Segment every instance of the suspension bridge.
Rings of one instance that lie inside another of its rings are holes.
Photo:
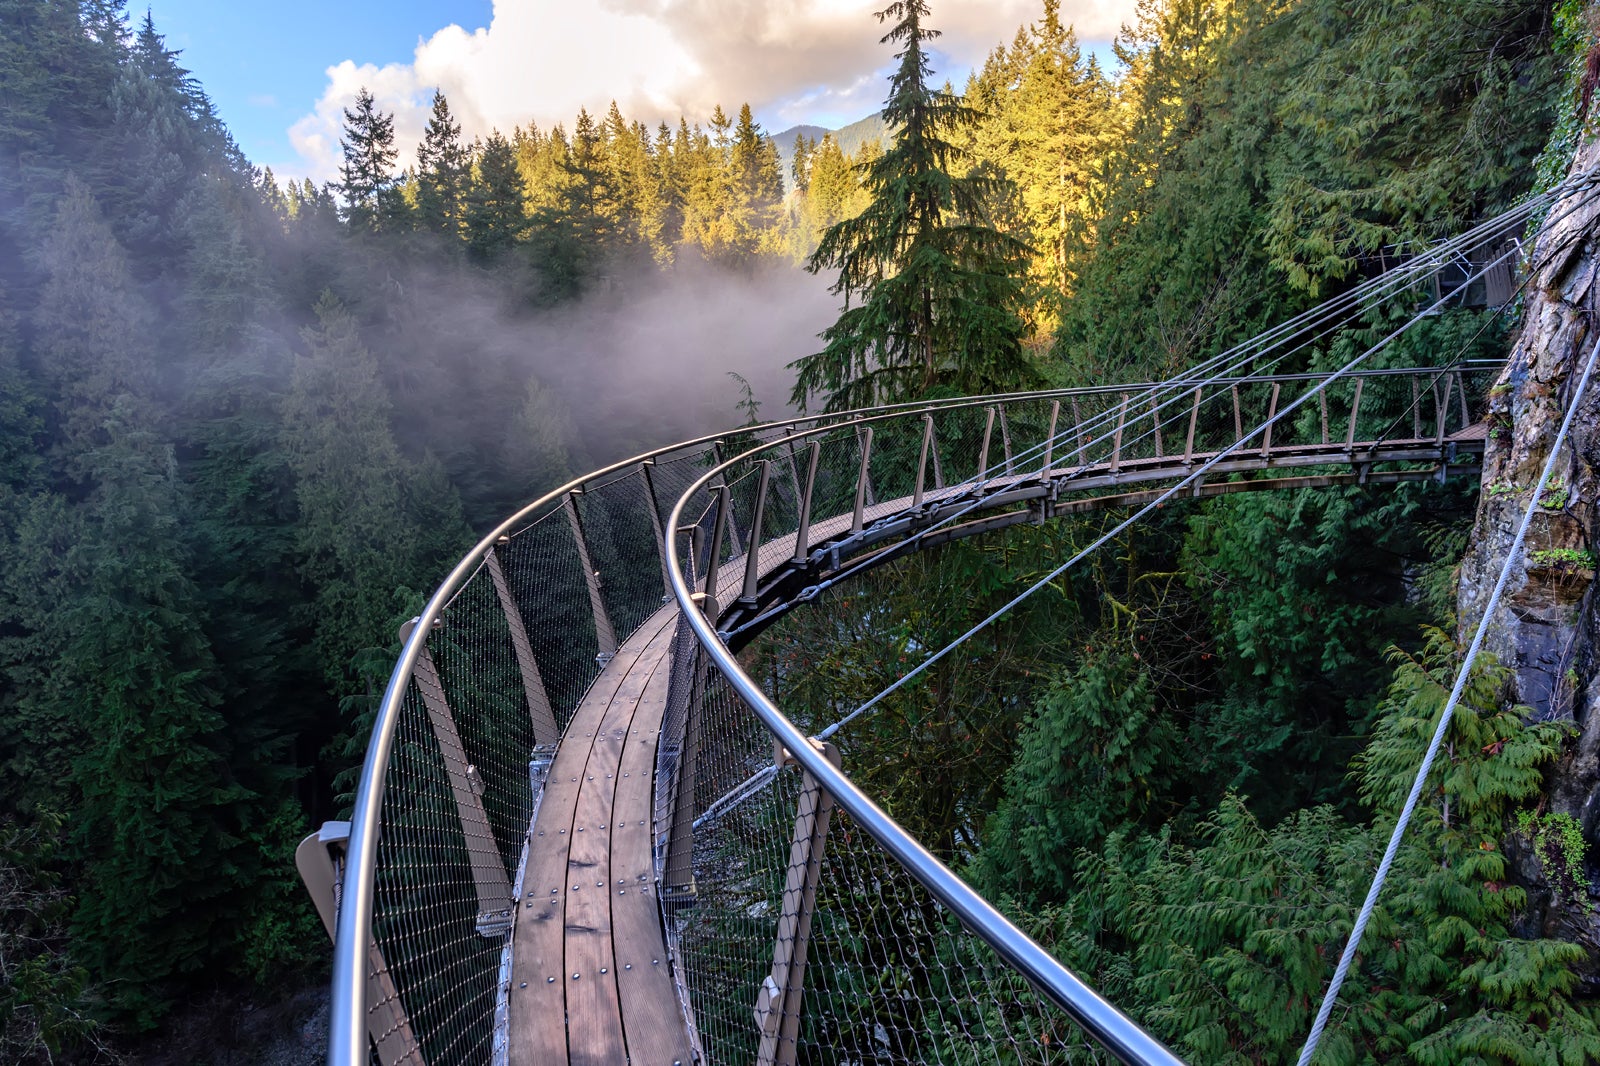
[[[901,405],[770,423],[673,445],[579,478],[511,515],[459,562],[411,625],[372,733],[351,821],[326,824],[301,845],[296,860],[336,946],[330,1064],[357,1064],[725,1063],[1041,1061],[1055,1049],[1099,1045],[1124,1062],[1177,1063],[1177,1058],[1009,922],[892,819],[850,777],[853,731],[877,703],[962,642],[934,652],[879,696],[831,722],[788,715],[736,657],[766,627],[861,573],[938,544],[1099,510],[1109,530],[1034,585],[1037,589],[1162,505],[1234,492],[1396,483],[1474,474],[1493,428],[1482,419],[1483,397],[1502,367],[1440,355],[1437,365],[1379,369],[1373,356],[1517,254],[1504,238],[1566,190],[1556,190],[1170,380]],[[1383,306],[1406,308],[1394,330],[1337,368],[1285,373],[1318,361],[1319,344]],[[1437,292],[1440,262],[1472,262],[1453,292]]]

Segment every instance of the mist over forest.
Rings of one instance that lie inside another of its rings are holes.
[[[650,129],[618,110],[466,140],[441,93],[414,168],[397,168],[392,122],[365,93],[347,116],[340,181],[287,183],[245,158],[158,24],[113,0],[0,0],[0,1063],[249,1063],[268,1043],[288,1061],[315,1061],[329,948],[290,858],[312,827],[344,816],[400,628],[474,540],[512,510],[585,471],[676,440],[789,413],[1054,385],[1155,380],[1234,344],[1559,179],[1576,144],[1594,11],[1580,0],[1151,0],[1118,40],[1118,70],[1094,62],[1050,0],[1027,26],[994,26],[995,51],[951,96],[934,70],[890,96],[876,141],[800,135],[781,149],[738,102]],[[874,780],[886,807],[1047,946],[1194,1062],[1277,1062],[1291,1056],[1338,944],[1326,901],[1356,895],[1415,742],[1417,708],[1454,656],[1452,583],[1477,491],[1455,482],[1228,496],[1165,513],[1050,603],[1018,612],[942,686],[982,728],[939,790],[906,778]],[[1406,846],[1415,886],[1394,902],[1374,967],[1393,977],[1351,992],[1337,1062],[1600,1062],[1600,977],[1580,950],[1518,926],[1518,889],[1485,850],[1537,796],[1537,774],[1511,775],[1489,747],[1520,738],[1535,765],[1563,742],[1510,716],[1456,756],[1465,799]],[[1087,538],[1075,520],[941,549],[861,578],[864,597],[832,597],[775,629],[751,655],[788,665],[797,708],[866,698],[897,675],[838,633],[924,649],[942,645]],[[1455,307],[1394,348],[1391,365],[1504,353],[1515,325],[1484,311]],[[914,686],[886,705],[883,752],[953,750],[950,702]],[[1376,312],[1293,369],[1320,369],[1393,325]],[[1286,941],[1250,934],[1268,909]],[[894,297],[916,266],[919,302]],[[887,32],[864,8],[862,35]]]

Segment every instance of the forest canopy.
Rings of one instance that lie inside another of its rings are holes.
[[[581,349],[522,351],[523,339],[583,307],[644,305],[670,285],[741,284],[828,311],[773,397],[820,409],[1007,388],[1143,380],[1176,372],[1549,184],[1572,154],[1576,86],[1593,37],[1579,0],[1143,0],[1103,66],[1049,0],[957,87],[941,84],[923,43],[939,11],[901,0],[877,29],[897,55],[878,138],[846,147],[832,133],[779,146],[745,105],[649,126],[618,109],[468,138],[441,91],[412,166],[400,169],[393,121],[365,90],[348,112],[337,183],[287,182],[248,161],[149,14],[130,20],[115,0],[0,0],[0,1061],[26,1063],[212,1053],[182,1042],[215,997],[284,999],[325,979],[326,939],[294,874],[291,851],[312,825],[341,816],[402,623],[479,532],[592,464],[689,434],[684,421],[566,403],[563,383],[603,370]],[[953,801],[889,774],[866,781],[905,824],[1179,1052],[1198,1062],[1279,1062],[1294,1052],[1386,828],[1452,664],[1450,583],[1476,490],[1456,483],[1239,495],[1168,513],[1003,625],[964,661],[897,697],[872,743],[937,762],[954,744],[953,698],[981,730],[951,769]],[[1492,664],[1454,727],[1460,751],[1437,785],[1449,814],[1430,816],[1399,859],[1406,886],[1383,911],[1365,985],[1332,1036],[1329,1062],[1573,1062],[1600,1059],[1600,1016],[1573,945],[1523,937],[1504,844],[1564,735],[1497,707]],[[771,630],[751,653],[791,669],[784,699],[813,711],[878,691],[896,664],[863,658],[861,641],[937,648],[1087,538],[1069,521],[913,557],[861,579],[873,597],[830,596]],[[1510,321],[1455,308],[1394,350],[1394,362],[1504,354]],[[1310,370],[1386,325],[1377,317],[1304,360]]]

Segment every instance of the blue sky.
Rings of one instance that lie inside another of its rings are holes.
[[[329,180],[336,168],[342,111],[362,86],[371,89],[383,109],[395,115],[402,166],[419,140],[434,87],[442,87],[469,137],[528,123],[569,123],[580,106],[602,112],[614,98],[631,120],[703,119],[718,102],[730,110],[747,101],[770,132],[804,121],[836,127],[875,111],[884,93],[883,73],[893,60],[872,14],[882,0],[459,0],[281,0],[266,4],[221,0],[146,0],[159,30],[201,82],[248,158],[284,176]],[[1042,12],[1042,0],[933,0],[933,24],[944,31],[936,55],[937,75],[960,84],[971,65]],[[1131,17],[1134,0],[1062,0],[1063,19],[1078,25],[1081,43],[1102,54],[1118,23]],[[133,19],[143,18],[142,5],[129,8]]]
[[[287,129],[312,108],[328,83],[325,69],[351,57],[380,64],[410,61],[420,40],[451,22],[472,28],[489,23],[492,0],[275,0],[271,3],[245,3],[229,0],[149,0],[147,6],[169,47],[182,50],[181,62],[198,77],[248,157],[259,163],[285,162],[295,158]],[[129,5],[133,19],[142,19],[146,5]]]

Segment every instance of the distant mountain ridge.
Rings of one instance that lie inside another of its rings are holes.
[[[889,130],[880,113],[874,113],[862,119],[835,130],[815,125],[796,125],[782,131],[768,135],[778,148],[784,185],[786,192],[793,186],[792,165],[794,141],[798,134],[819,141],[830,132],[846,156],[854,153],[866,142],[876,140],[883,145],[888,139]]]

